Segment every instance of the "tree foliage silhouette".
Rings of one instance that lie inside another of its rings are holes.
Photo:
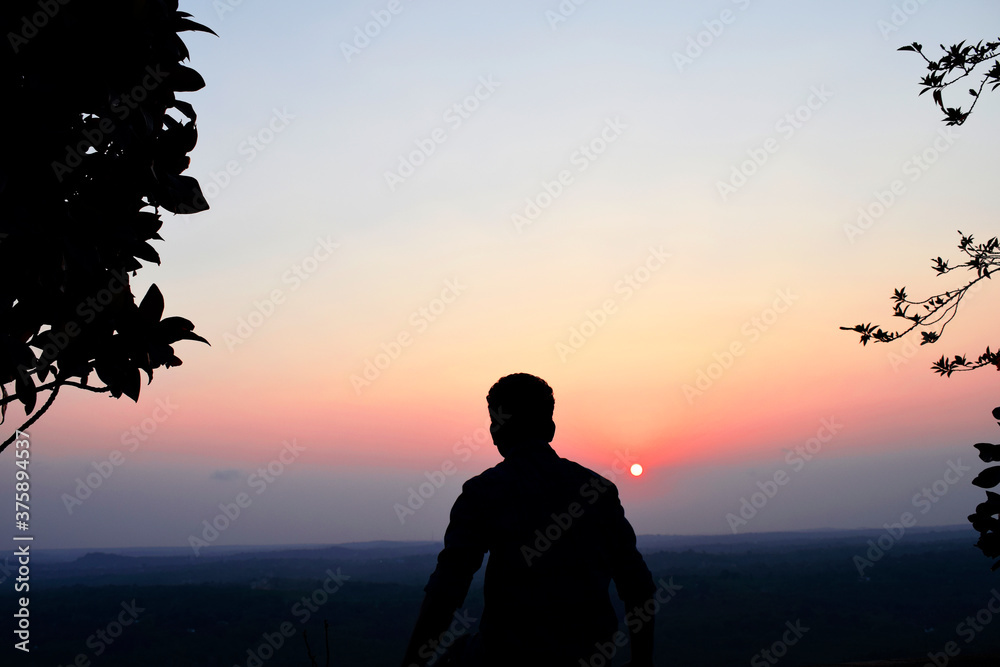
[[[944,113],[944,120],[947,125],[962,125],[972,112],[979,100],[982,92],[986,86],[992,84],[991,90],[995,90],[1000,84],[1000,60],[994,60],[1000,53],[1000,41],[992,42],[981,41],[974,45],[967,45],[963,41],[949,47],[941,46],[943,54],[938,60],[932,60],[924,54],[922,45],[915,42],[897,50],[916,52],[923,58],[929,71],[920,81],[922,88],[919,95],[932,91],[932,98]],[[971,88],[967,91],[974,99],[967,112],[958,107],[946,107],[943,100],[944,89],[955,84],[973,74],[979,66],[993,59],[993,65],[988,71],[984,72],[977,88]]]
[[[977,506],[975,513],[968,517],[975,530],[981,534],[976,546],[988,557],[997,559],[990,569],[995,570],[1000,569],[1000,494],[987,490],[987,500]],[[982,471],[972,482],[976,486],[987,489],[993,488],[1000,484],[1000,466],[992,466]],[[979,452],[980,459],[985,462],[1000,462],[1000,444],[978,443],[974,446]],[[1000,426],[1000,406],[991,412]]]
[[[922,345],[936,342],[952,319],[957,315],[959,305],[971,288],[984,279],[988,279],[1000,269],[1000,242],[995,236],[984,243],[975,244],[972,235],[966,236],[959,231],[961,238],[959,250],[969,258],[964,263],[954,266],[940,257],[933,260],[933,269],[941,276],[963,267],[975,275],[959,288],[942,292],[921,300],[911,300],[904,287],[895,290],[893,297],[893,317],[902,318],[910,323],[905,329],[885,332],[879,325],[870,323],[840,328],[860,333],[860,342],[866,345],[869,341],[890,342],[919,329]],[[968,371],[995,364],[1000,371],[1000,351],[992,351],[988,348],[976,358],[971,360],[964,355],[956,355],[950,359],[944,356],[932,364],[932,369],[943,376],[949,376],[956,371]]]
[[[955,316],[962,300],[973,286],[1000,270],[1000,242],[996,236],[983,243],[976,244],[972,235],[965,235],[959,231],[961,239],[958,248],[967,259],[960,264],[952,266],[940,256],[932,260],[934,269],[939,276],[963,268],[972,274],[964,286],[936,294],[925,299],[913,300],[907,295],[905,287],[895,290],[893,297],[893,316],[909,321],[908,327],[898,331],[885,331],[872,323],[840,328],[858,333],[863,346],[870,341],[890,342],[916,330],[920,331],[922,345],[935,343]],[[1000,87],[1000,41],[966,45],[964,41],[949,47],[941,46],[943,54],[938,60],[929,59],[923,52],[922,45],[915,42],[898,50],[916,52],[923,58],[929,71],[920,81],[920,95],[932,90],[932,98],[942,111],[946,125],[962,125],[969,117],[987,86],[993,91]],[[975,545],[989,558],[1000,558],[1000,494],[987,490],[987,499],[967,518],[981,536]],[[943,377],[950,377],[953,372],[975,370],[993,365],[1000,371],[1000,349],[993,351],[988,347],[976,359],[970,359],[963,355],[956,355],[950,359],[944,356],[932,364],[932,369]],[[946,107],[943,98],[944,90],[970,76],[982,65],[992,60],[992,67],[981,74],[978,87],[968,89],[974,100],[966,112],[960,107]],[[993,466],[986,469],[973,480],[974,485],[988,489],[1000,485],[1000,466]],[[979,443],[975,445],[983,462],[1000,462],[1000,444]],[[992,411],[1000,426],[1000,406]],[[1000,560],[995,560],[991,570],[1000,569]]]
[[[893,296],[893,317],[901,318],[911,323],[901,330],[885,331],[877,324],[871,323],[839,328],[860,333],[860,343],[894,341],[915,330],[919,330],[922,345],[937,343],[946,327],[957,314],[960,303],[972,287],[984,279],[989,279],[1000,267],[1000,244],[996,236],[983,243],[975,244],[972,234],[967,236],[958,231],[961,238],[958,248],[968,259],[954,267],[940,256],[932,260],[934,269],[940,276],[962,268],[972,273],[963,286],[914,301],[907,295],[905,287],[896,289]],[[943,55],[935,61],[927,57],[921,44],[915,42],[897,50],[915,52],[925,60],[928,72],[920,81],[920,95],[932,90],[932,98],[942,111],[946,125],[962,125],[969,117],[987,86],[994,91],[1000,86],[1000,41],[967,44],[963,41],[948,47],[941,45]],[[970,358],[965,355],[943,356],[930,367],[942,376],[950,376],[953,372],[974,370],[993,365],[1000,371],[1000,349],[994,351],[987,347],[978,357]],[[968,90],[974,101],[966,112],[960,107],[946,107],[943,98],[944,90],[973,75],[983,65],[992,60],[992,67],[985,71],[979,70],[981,78],[977,87]]]
[[[109,0],[99,3],[8,0],[1,11],[3,43],[0,47],[0,87],[3,91],[0,122],[6,131],[0,166],[0,320],[0,419],[11,402],[19,402],[30,417],[21,428],[27,428],[52,404],[61,386],[72,386],[139,400],[141,370],[150,382],[155,368],[181,365],[171,345],[181,340],[205,341],[183,317],[162,317],[165,299],[154,284],[137,305],[129,282],[143,263],[161,261],[150,241],[160,240],[161,209],[177,214],[195,213],[209,208],[195,178],[183,175],[197,139],[193,105],[176,98],[176,93],[200,90],[205,82],[197,72],[181,64],[190,55],[178,33],[189,31],[213,32],[178,10],[177,0]],[[38,396],[50,391],[43,406],[35,412]],[[104,385],[91,385],[92,372]],[[14,438],[13,434],[0,447],[1,452]]]

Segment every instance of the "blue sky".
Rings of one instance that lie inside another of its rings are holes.
[[[888,319],[891,290],[906,283],[914,294],[938,289],[927,258],[953,253],[958,229],[986,237],[995,229],[994,170],[998,100],[987,95],[967,125],[948,133],[929,99],[917,97],[921,60],[898,46],[994,38],[1000,7],[990,2],[583,2],[271,2],[182,2],[180,6],[220,35],[184,34],[207,88],[184,96],[198,111],[199,140],[189,173],[199,179],[213,208],[194,217],[166,216],[161,265],[142,268],[136,294],[155,281],[166,296],[167,313],[188,316],[213,346],[179,345],[182,367],[159,373],[137,405],[90,395],[64,395],[36,429],[36,521],[49,546],[182,546],[292,440],[306,448],[219,539],[220,545],[440,537],[461,482],[499,460],[489,444],[458,461],[452,445],[482,428],[487,387],[503,374],[524,370],[544,376],[557,391],[557,452],[604,471],[626,447],[648,470],[641,479],[618,479],[629,515],[641,533],[723,533],[727,516],[780,469],[793,476],[745,530],[877,527],[898,517],[959,458],[974,466],[972,443],[993,437],[996,378],[989,371],[941,380],[928,367],[941,354],[980,351],[995,320],[991,291],[984,287],[934,348],[861,346],[838,326]],[[968,475],[920,517],[921,525],[960,524],[981,498]],[[143,423],[153,428],[81,505],[68,511],[65,498]],[[403,523],[394,506],[453,458],[458,471]],[[786,453],[815,437],[825,418],[845,425],[801,470],[792,470]],[[400,334],[412,338],[368,386],[353,381]],[[558,352],[610,298],[614,310],[569,358]],[[700,396],[684,393],[735,344],[743,349]],[[848,233],[861,211],[890,196],[892,200],[861,235]],[[615,286],[628,275],[646,279],[629,297]],[[438,304],[451,280],[462,286],[454,300]],[[442,310],[421,329],[419,309]],[[643,274],[656,250],[670,258]],[[539,210],[527,226],[515,224],[534,204]],[[770,312],[783,294],[794,296],[780,313]],[[402,159],[414,168],[394,183]],[[948,102],[967,104],[963,86]],[[156,399],[179,405],[167,416]]]

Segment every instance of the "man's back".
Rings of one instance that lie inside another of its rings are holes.
[[[549,445],[555,433],[553,390],[543,379],[520,372],[500,379],[487,394],[493,440],[504,461],[467,482],[453,507],[443,546],[403,660],[404,667],[413,667],[453,642],[452,615],[463,603],[474,573],[480,568],[485,553],[491,553],[485,579],[484,610],[478,634],[472,640],[478,666],[559,667],[591,663],[601,645],[605,655],[609,640],[622,647],[624,638],[615,634],[617,623],[608,592],[612,579],[628,609],[644,606],[654,592],[652,578],[635,546],[635,534],[624,515],[615,485],[579,464],[560,458]],[[644,667],[652,666],[653,622],[649,620],[628,630],[633,664]]]
[[[635,546],[635,534],[624,516],[615,485],[585,467],[559,457],[548,444],[539,442],[507,455],[504,461],[467,482],[454,506],[438,565],[426,589],[428,596],[441,596],[459,605],[486,551],[490,553],[485,582],[485,605],[480,627],[483,654],[498,662],[516,659],[516,664],[574,664],[596,652],[596,643],[610,641],[618,625],[609,596],[609,584],[613,578],[623,600],[646,600],[654,589],[651,576]]]

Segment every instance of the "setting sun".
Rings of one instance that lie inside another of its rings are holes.
[[[640,464],[636,463],[631,466],[630,471],[633,476],[640,476],[644,470]]]

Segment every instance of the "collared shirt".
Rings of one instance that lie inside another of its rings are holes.
[[[615,484],[594,472],[560,456],[545,442],[511,451],[500,464],[467,481],[454,505],[437,566],[425,590],[429,598],[455,609],[461,605],[486,552],[490,553],[484,584],[484,610],[479,628],[484,652],[499,661],[517,658],[514,664],[529,665],[526,655],[537,656],[541,665],[590,656],[597,642],[609,641],[619,625],[608,594],[611,579],[625,603],[640,604],[655,592],[652,577],[636,547],[636,536],[624,513]]]

